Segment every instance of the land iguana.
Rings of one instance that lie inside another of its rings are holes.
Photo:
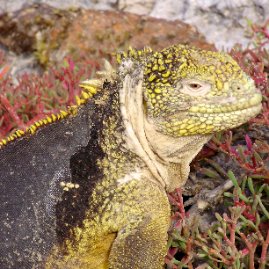
[[[19,130],[12,136],[0,143],[0,210],[1,214],[0,237],[0,268],[149,268],[163,268],[166,251],[167,232],[170,224],[170,207],[166,192],[171,192],[177,187],[183,186],[189,175],[189,164],[202,147],[216,132],[236,127],[256,116],[261,110],[261,93],[255,88],[254,81],[243,72],[235,60],[225,53],[205,51],[181,45],[173,45],[159,52],[153,52],[148,46],[142,50],[130,48],[127,53],[115,53],[120,66],[116,72],[106,60],[104,71],[99,72],[102,78],[83,81],[80,86],[85,89],[78,101],[78,105],[70,107],[68,113],[62,112],[35,123],[24,132]]]

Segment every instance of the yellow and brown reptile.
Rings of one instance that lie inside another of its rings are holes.
[[[215,132],[236,127],[256,116],[261,110],[261,92],[255,88],[254,81],[243,72],[235,60],[225,53],[205,51],[181,45],[173,45],[159,52],[153,52],[149,47],[142,50],[130,48],[127,53],[115,53],[120,66],[116,72],[105,60],[105,70],[99,73],[102,78],[83,81],[80,86],[86,89],[78,100],[78,105],[70,108],[69,112],[51,116],[32,125],[26,132],[20,131],[8,139],[1,142],[0,157],[0,201],[1,217],[0,236],[1,268],[150,268],[154,269],[163,268],[166,251],[167,232],[170,224],[170,207],[166,193],[185,185],[189,172],[189,164],[203,146]]]

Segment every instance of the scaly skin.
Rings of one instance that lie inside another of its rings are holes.
[[[53,247],[44,268],[163,268],[166,247],[167,233],[170,222],[170,207],[166,193],[184,185],[189,173],[189,164],[202,147],[211,137],[214,132],[239,126],[257,115],[261,109],[261,93],[255,88],[253,80],[247,76],[230,56],[223,53],[204,51],[186,46],[171,46],[159,52],[153,52],[148,47],[141,51],[130,48],[128,54],[122,53],[116,54],[120,67],[117,73],[107,62],[101,80],[87,80],[80,84],[88,91],[82,94],[85,99],[89,98],[89,93],[94,94],[96,116],[92,124],[92,139],[85,149],[92,154],[87,176],[77,175],[74,171],[72,181],[69,185],[62,183],[65,191],[56,207],[58,244]],[[80,196],[87,197],[82,207],[78,200]],[[81,107],[74,107],[70,114],[74,114]]]

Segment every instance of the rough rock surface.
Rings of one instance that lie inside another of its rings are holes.
[[[208,50],[209,49],[214,49],[213,44],[206,43],[205,37],[200,34],[196,28],[179,21],[171,21],[171,22],[161,19],[157,19],[145,16],[143,17],[133,14],[120,12],[106,11],[95,11],[91,10],[84,13],[83,16],[75,20],[68,30],[66,39],[63,43],[60,49],[60,55],[70,52],[76,53],[79,55],[89,52],[93,52],[99,48],[105,45],[111,46],[115,45],[125,51],[130,45],[139,49],[149,45],[154,51],[172,44],[181,44],[193,46]]]
[[[222,50],[222,48],[230,48],[237,42],[246,46],[249,40],[245,36],[245,32],[247,25],[246,16],[254,23],[262,23],[268,18],[269,10],[269,1],[265,0],[241,0],[237,1],[227,0],[223,1],[211,0],[187,0],[183,1],[163,0],[86,0],[68,0],[62,1],[42,0],[38,1],[32,0],[0,0],[0,13],[6,12],[5,19],[1,14],[0,23],[0,30],[1,36],[0,45],[0,49],[6,51],[6,55],[12,62],[16,63],[16,68],[11,69],[11,74],[16,74],[22,72],[21,70],[32,70],[41,74],[37,67],[39,62],[44,65],[49,64],[53,56],[55,61],[60,60],[66,55],[66,51],[56,54],[55,51],[62,45],[61,38],[66,37],[66,33],[75,16],[79,20],[83,12],[88,9],[126,11],[142,15],[152,16],[157,18],[171,20],[171,21],[180,20],[193,26],[197,27],[200,33],[206,36],[206,40],[210,43],[214,42],[218,50]],[[172,28],[167,30],[169,38],[168,39],[169,44],[176,43],[181,43],[186,44],[182,38],[189,34],[185,31],[179,32],[183,28],[179,27],[174,33]],[[24,7],[35,3],[39,4],[47,4],[53,7],[49,9],[44,6],[36,11],[36,15],[30,12],[30,16],[36,19],[27,25],[21,23],[22,17],[29,18],[29,10]],[[32,60],[34,56],[28,56],[24,54],[17,57],[14,55],[13,50],[17,53],[27,51],[31,53],[35,50],[38,61]],[[150,39],[151,47],[153,41],[159,33],[159,27],[160,21],[156,21],[155,31]],[[107,17],[106,30],[111,26],[115,31],[113,15]],[[100,25],[98,32],[101,41],[96,44],[101,44],[104,37],[104,32],[100,31],[102,25]],[[122,40],[126,39],[120,28],[117,28],[117,36],[121,36]],[[143,26],[137,25],[143,28],[145,24],[142,18],[134,22]],[[94,18],[85,28],[91,27],[93,21],[98,27],[98,21]],[[71,28],[82,28],[84,22],[78,23]],[[190,30],[190,35],[195,36],[195,30]],[[22,8],[27,11],[26,14],[19,11]],[[126,44],[131,44],[132,38],[128,39]],[[146,45],[145,40],[141,39],[142,41],[140,45]],[[157,49],[167,46],[168,43],[162,45]],[[53,31],[49,30],[51,25],[49,24],[53,24]],[[58,8],[69,9],[59,11]],[[48,10],[53,10],[49,15]],[[73,33],[78,37],[79,33]],[[179,33],[180,35],[177,40],[176,37]],[[176,38],[170,38],[173,34]],[[53,54],[50,53],[53,46]],[[90,44],[96,45],[95,41]],[[4,24],[6,29],[2,29]],[[145,29],[144,34],[148,33]],[[83,40],[83,37],[77,39]],[[113,42],[113,38],[109,40]],[[147,18],[146,21],[151,20]]]
[[[63,60],[64,57],[78,58],[84,55],[93,61],[97,58],[107,57],[111,53],[117,50],[126,50],[129,45],[139,48],[146,46],[150,46],[153,50],[158,50],[172,44],[186,44],[208,50],[214,50],[214,46],[207,43],[204,36],[199,33],[196,28],[179,21],[168,21],[161,19],[157,19],[128,13],[112,11],[102,11],[92,10],[86,11],[79,8],[68,10],[59,10],[43,4],[35,4],[14,12],[0,15],[0,42],[5,48],[18,54],[22,53],[30,55],[34,53],[39,63],[45,67],[52,65],[56,65]],[[14,67],[18,70],[19,61],[14,61]],[[107,55],[100,55],[100,51],[107,51]],[[12,68],[12,73],[17,73]]]
[[[30,0],[0,0],[0,12],[12,12],[21,8],[24,4],[41,3],[45,3],[57,8],[62,8],[79,7],[85,9],[89,8],[102,10],[114,9],[120,11],[126,11],[141,15],[148,15],[159,18],[171,20],[178,19],[197,27],[200,32],[206,36],[208,41],[213,41],[218,49],[221,50],[223,46],[231,48],[237,42],[247,45],[247,40],[244,36],[244,29],[246,29],[247,23],[244,17],[248,17],[253,23],[262,23],[268,18],[269,10],[269,0],[236,0],[238,1],[228,0],[221,1],[215,0],[186,0],[182,1],[166,0],[77,0],[67,0],[63,1],[43,0],[38,1]]]

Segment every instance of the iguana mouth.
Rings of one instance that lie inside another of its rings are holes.
[[[199,112],[197,113],[191,112],[186,114],[190,116],[197,117],[197,115],[199,120],[201,116],[202,117],[210,119],[210,117],[215,117],[213,118],[212,118],[214,123],[219,122],[223,124],[225,121],[230,122],[234,119],[236,118],[237,122],[237,123],[245,120],[246,117],[249,117],[250,119],[254,117],[254,113],[255,115],[259,114],[262,108],[262,103],[245,108],[226,112],[222,112],[218,113],[217,112],[207,113],[208,112],[203,113]],[[242,120],[239,119],[242,118]]]
[[[247,96],[241,96],[243,97],[237,100],[234,96],[235,101],[231,102],[230,103],[230,99],[224,99],[220,100],[219,99],[217,103],[204,103],[193,106],[188,110],[188,112],[199,113],[203,113],[203,114],[207,113],[211,114],[220,113],[234,112],[238,111],[242,111],[249,108],[257,106],[257,107],[261,106],[262,97],[261,93],[256,93],[250,98]],[[225,103],[226,100],[226,105]]]

